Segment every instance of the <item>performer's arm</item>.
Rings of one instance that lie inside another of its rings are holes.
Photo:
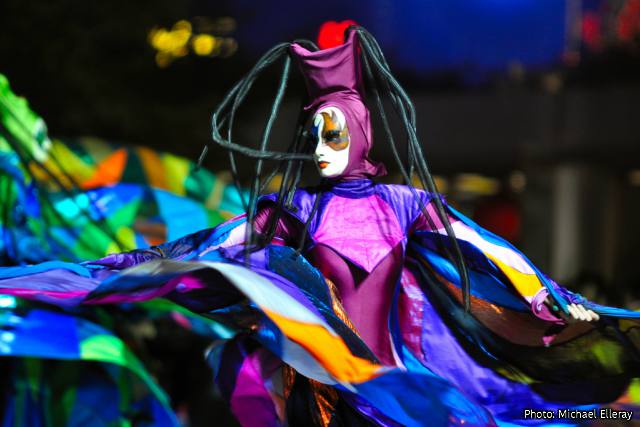
[[[545,276],[518,250],[505,240],[484,229],[460,213],[451,208],[443,201],[448,218],[457,240],[461,243],[465,242],[470,244],[487,258],[494,269],[499,270],[509,281],[513,287],[530,305],[534,314],[542,319],[559,322],[565,322],[572,319],[590,321],[599,319],[598,314],[573,301],[568,301],[567,307],[571,316],[565,316],[550,295],[549,287],[566,295],[571,294]],[[435,202],[421,193],[426,203],[425,208],[427,216],[422,212],[418,213],[413,224],[413,231],[424,231],[446,235],[445,229],[436,212]]]

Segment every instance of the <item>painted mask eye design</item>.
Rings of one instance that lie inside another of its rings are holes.
[[[339,120],[335,112],[330,113],[326,112],[321,113],[324,119],[324,128],[322,134],[322,136],[326,144],[335,151],[340,151],[349,147],[349,134],[346,122],[342,125],[339,123],[344,122]]]
[[[350,140],[348,128],[344,114],[338,107],[325,107],[316,112],[313,118],[312,125],[312,132],[317,142],[315,153],[316,162],[320,175],[324,177],[336,177],[343,173],[348,165]]]

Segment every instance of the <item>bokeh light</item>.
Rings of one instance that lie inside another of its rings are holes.
[[[193,23],[185,19],[177,21],[170,29],[162,27],[153,27],[148,34],[149,44],[157,51],[155,56],[156,64],[161,68],[166,68],[179,58],[184,57],[191,53],[201,57],[218,57],[225,58],[231,56],[236,52],[238,45],[237,41],[232,37],[212,34],[227,34],[235,30],[237,24],[233,18],[227,17],[212,20],[205,17],[195,17]]]

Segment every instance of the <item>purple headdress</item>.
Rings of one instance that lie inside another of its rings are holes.
[[[291,52],[297,62],[305,80],[309,99],[303,109],[308,113],[312,113],[322,108],[332,106],[338,107],[345,115],[350,133],[350,141],[349,164],[339,179],[356,179],[378,177],[387,173],[383,164],[372,161],[368,156],[373,144],[369,110],[364,103],[364,90],[360,60],[360,49],[356,31],[350,31],[344,44],[324,50],[310,51],[298,43],[291,44]]]

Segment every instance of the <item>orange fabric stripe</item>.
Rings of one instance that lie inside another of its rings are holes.
[[[360,383],[379,376],[382,366],[368,360],[353,355],[345,343],[339,336],[335,336],[321,325],[305,323],[293,320],[269,310],[263,309],[267,315],[281,330],[287,337],[304,348],[338,381],[352,383]]]
[[[89,189],[118,183],[120,180],[127,162],[128,154],[124,148],[120,148],[100,163],[97,167],[92,177],[82,183],[81,186],[84,189]]]

